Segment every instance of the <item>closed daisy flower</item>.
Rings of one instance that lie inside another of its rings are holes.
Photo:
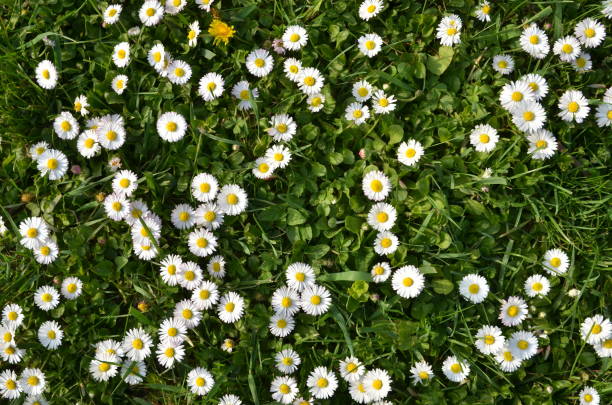
[[[200,285],[193,290],[192,294],[191,299],[195,305],[199,310],[207,310],[211,308],[218,303],[219,296],[219,292],[217,287],[214,283],[210,281],[204,280]]]
[[[297,82],[299,87],[302,92],[308,95],[319,94],[324,84],[324,78],[321,74],[319,70],[315,68],[308,67],[301,70],[299,74]]]
[[[198,21],[195,21],[188,25],[188,30],[187,34],[188,44],[190,47],[194,47],[197,43],[197,39],[200,34],[200,30],[199,23]]]
[[[283,69],[287,78],[294,82],[298,82],[300,74],[303,68],[301,63],[298,59],[294,58],[287,58],[283,64]]]
[[[364,0],[361,4],[359,8],[359,17],[363,20],[367,21],[377,15],[382,11],[383,7],[383,2],[380,0]]]
[[[286,277],[287,283],[289,287],[298,291],[298,292],[302,292],[306,287],[315,286],[315,276],[313,268],[309,265],[301,262],[297,262],[289,265],[286,270]]]
[[[285,49],[292,50],[298,50],[305,46],[308,40],[308,35],[306,31],[303,27],[296,25],[292,25],[287,27],[282,37],[283,45]]]
[[[576,59],[571,62],[575,70],[579,73],[584,73],[590,71],[592,68],[591,56],[588,53],[582,52]]]
[[[535,101],[539,101],[547,95],[549,87],[545,79],[541,75],[532,73],[522,77],[519,81],[527,83],[532,91]]]
[[[445,359],[442,366],[442,370],[445,375],[450,381],[457,382],[462,382],[468,376],[470,371],[470,367],[468,363],[464,361],[459,360],[456,356],[450,356]]]
[[[566,253],[559,249],[553,249],[546,251],[542,264],[545,271],[552,275],[557,275],[564,274],[568,270],[570,263],[569,259]]]
[[[252,172],[254,176],[260,179],[270,179],[273,175],[276,168],[276,164],[267,157],[262,157],[255,160]]]
[[[280,376],[272,379],[270,390],[272,397],[274,400],[283,404],[291,404],[299,392],[296,381],[293,377],[285,376]]]
[[[207,265],[207,270],[210,276],[217,279],[221,279],[226,275],[225,266],[225,261],[223,257],[218,255],[211,257],[211,258]]]
[[[225,323],[235,323],[243,316],[245,303],[243,298],[236,293],[230,291],[225,294],[220,298],[217,309],[218,315],[221,321]]]
[[[605,26],[596,20],[590,18],[586,18],[576,24],[574,31],[575,36],[585,48],[591,48],[598,47],[602,43],[606,36]]]
[[[18,364],[22,359],[25,353],[25,350],[20,349],[16,346],[14,342],[10,342],[8,343],[3,343],[0,347],[0,357],[4,361],[10,364]]]
[[[192,70],[190,66],[185,62],[181,60],[174,60],[169,63],[167,70],[167,76],[169,81],[174,84],[180,85],[184,85],[190,78],[192,74]]]
[[[197,307],[194,302],[188,299],[186,299],[177,303],[174,310],[173,315],[175,318],[180,319],[184,322],[186,327],[190,329],[194,328],[199,325],[202,316],[201,311],[197,309]]]
[[[42,286],[35,291],[34,298],[34,302],[36,306],[45,311],[48,311],[56,308],[59,303],[60,298],[59,294],[55,288],[50,286]]]
[[[292,316],[297,313],[300,309],[300,297],[297,291],[293,289],[284,286],[274,291],[271,300],[271,304],[275,312],[285,315]]]
[[[330,291],[321,285],[312,285],[304,288],[300,297],[300,306],[304,312],[310,315],[317,316],[324,314],[329,310],[332,301]]]
[[[205,395],[211,390],[214,384],[214,379],[211,373],[207,369],[200,367],[196,367],[190,371],[187,377],[187,383],[192,393],[200,396]]]
[[[164,8],[159,1],[155,0],[148,0],[144,2],[139,11],[139,17],[142,23],[146,26],[151,26],[155,25],[159,23],[163,17],[164,13]]]
[[[391,385],[392,381],[386,370],[381,369],[377,368],[367,372],[364,376],[362,381],[367,392],[371,399],[375,401],[380,400],[385,398],[391,390]]]
[[[508,347],[512,353],[514,357],[520,360],[527,360],[533,357],[537,353],[538,347],[538,341],[534,334],[530,332],[524,331],[517,331],[512,334],[508,340]]]
[[[481,152],[491,152],[494,148],[499,139],[497,134],[497,130],[487,124],[482,125],[477,125],[472,131],[470,135],[470,143],[474,146],[476,151]]]
[[[545,277],[540,275],[533,275],[526,280],[524,284],[524,288],[527,296],[532,298],[538,296],[542,297],[547,295],[550,289],[550,284],[549,280]]]
[[[593,388],[587,386],[580,391],[579,396],[580,405],[600,405],[600,397],[597,391]]]
[[[311,112],[318,112],[323,109],[325,101],[325,97],[321,94],[320,93],[311,95],[307,98],[307,102],[308,108]]]
[[[462,296],[467,300],[474,303],[479,303],[483,302],[486,298],[488,294],[489,290],[489,286],[485,278],[481,276],[474,274],[470,274],[465,276],[464,276],[460,283],[459,287],[459,291]]]
[[[175,343],[167,341],[162,341],[157,347],[156,353],[158,362],[164,367],[168,369],[173,367],[176,362],[180,362],[185,356],[185,351],[181,343]]]
[[[39,247],[45,243],[49,235],[49,231],[47,225],[41,217],[29,217],[20,222],[19,227],[19,231],[21,238],[20,243],[25,247],[29,249],[34,249]]]
[[[491,21],[490,10],[491,12],[491,7],[489,2],[485,0],[479,4],[475,12],[476,18],[481,21],[485,22],[489,22]]]
[[[224,90],[224,81],[221,75],[214,73],[208,73],[202,77],[199,82],[198,93],[204,101],[211,101],[221,96]]]
[[[436,36],[440,41],[442,45],[447,46],[452,46],[461,42],[460,37],[461,32],[462,24],[461,18],[456,15],[452,14],[443,18],[438,25],[436,31]]]
[[[234,85],[231,91],[232,96],[240,100],[238,107],[241,110],[251,110],[255,101],[259,96],[259,92],[257,88],[250,89],[249,81],[240,81]]]
[[[178,274],[178,279],[179,285],[189,290],[193,290],[199,286],[203,279],[202,271],[198,264],[194,262],[188,261],[190,262],[185,262],[180,266]]]
[[[581,46],[579,42],[575,37],[571,36],[567,36],[557,40],[553,46],[553,50],[554,54],[558,55],[562,62],[570,62],[578,57],[581,52]]]
[[[270,318],[269,327],[271,334],[277,337],[286,337],[292,332],[295,327],[295,322],[292,316],[282,313],[276,313]]]
[[[416,297],[420,294],[424,287],[424,277],[417,267],[410,265],[399,268],[395,271],[392,278],[392,286],[399,296],[407,299]]]
[[[20,376],[19,382],[22,390],[26,395],[40,395],[44,391],[46,384],[46,379],[44,373],[40,369],[36,368],[25,368],[22,372]]]
[[[59,116],[54,119],[53,126],[54,130],[58,137],[62,139],[69,140],[74,139],[79,133],[79,125],[77,121],[70,112],[62,112]]]
[[[383,231],[378,234],[374,242],[374,249],[377,254],[382,255],[389,255],[394,253],[397,249],[399,245],[399,241],[396,235],[388,231]]]
[[[37,66],[35,72],[36,76],[36,80],[39,86],[47,90],[55,88],[57,84],[58,75],[55,67],[51,61],[47,60],[42,60]]]
[[[122,194],[113,193],[106,196],[104,202],[104,206],[107,216],[111,219],[117,221],[124,219],[129,212],[130,208],[129,202],[126,197]]]
[[[206,257],[210,255],[215,252],[217,245],[217,240],[215,236],[209,231],[205,229],[201,228],[193,231],[189,234],[188,241],[189,248],[192,253],[197,256],[202,257]]]
[[[494,70],[504,75],[510,74],[514,69],[514,61],[512,57],[504,54],[505,55],[496,55],[493,59],[493,66]]]
[[[424,153],[424,149],[420,142],[413,139],[409,139],[408,142],[402,142],[398,148],[397,157],[400,162],[405,165],[410,166],[414,166],[420,160]]]
[[[531,102],[535,100],[535,96],[531,87],[526,81],[520,80],[519,81],[511,82],[503,86],[499,99],[503,108],[512,113],[518,108],[522,106],[527,102]]]
[[[536,24],[532,24],[526,28],[525,28],[519,40],[522,49],[533,57],[538,59],[542,59],[549,53],[550,49],[548,38],[543,30],[539,29]]]
[[[559,100],[558,107],[560,111],[558,115],[562,120],[570,122],[575,121],[578,123],[582,123],[587,116],[590,110],[587,99],[583,96],[582,92],[575,90],[567,90],[561,97]]]
[[[1,397],[9,400],[19,398],[22,392],[22,388],[20,383],[15,372],[9,369],[6,369],[0,373],[0,395]]]
[[[246,192],[239,186],[234,184],[230,184],[222,187],[217,197],[217,204],[222,212],[226,215],[233,216],[241,214],[246,210],[248,203],[248,198]]]
[[[191,188],[193,197],[197,200],[203,202],[207,202],[212,201],[216,198],[218,190],[218,182],[215,177],[210,174],[206,173],[198,173],[193,179],[191,183]]]
[[[385,262],[381,262],[374,265],[370,271],[372,278],[375,283],[381,283],[386,281],[390,277],[391,273],[391,268],[389,264]]]
[[[612,126],[612,104],[600,104],[597,108],[595,115],[596,117],[597,125],[602,128],[608,126]]]
[[[372,33],[361,36],[358,40],[358,48],[361,53],[370,58],[374,56],[380,52],[382,44],[382,39],[378,34]]]
[[[612,336],[612,325],[609,319],[605,318],[599,314],[592,317],[586,318],[581,325],[581,338],[591,345],[594,345]]]
[[[410,369],[412,384],[424,383],[430,381],[434,376],[434,374],[431,365],[425,361],[416,362],[414,366]]]
[[[157,249],[150,240],[143,240],[138,241],[134,241],[133,250],[136,256],[142,260],[151,260],[156,257],[158,252]]]
[[[502,371],[507,372],[513,372],[517,370],[521,365],[522,361],[514,356],[508,345],[504,345],[504,346],[495,356],[496,361],[498,362]]]
[[[53,321],[47,321],[42,324],[38,330],[38,338],[40,343],[46,348],[50,350],[53,350],[59,347],[61,344],[63,336],[63,332],[60,326],[57,322]]]
[[[380,232],[390,230],[393,226],[397,217],[397,213],[394,207],[389,204],[383,203],[378,203],[373,205],[368,214],[367,221],[370,226],[374,229]]]
[[[387,114],[390,112],[395,110],[396,106],[396,98],[392,95],[387,95],[381,90],[376,90],[372,98],[372,108],[376,114]]]
[[[253,75],[257,77],[265,77],[272,71],[274,64],[273,58],[267,50],[263,49],[256,49],[247,55],[246,62],[246,66],[248,71]]]
[[[287,142],[291,140],[296,133],[297,129],[297,125],[291,116],[284,114],[279,114],[271,117],[270,121],[270,127],[266,129],[269,135],[273,137],[274,141],[279,142]]]
[[[505,338],[502,334],[501,329],[496,326],[489,325],[485,325],[478,330],[476,334],[476,339],[475,344],[477,349],[482,353],[486,355],[491,354],[496,354],[500,350],[501,350],[505,343]]]
[[[543,107],[538,102],[524,102],[513,111],[512,121],[518,128],[520,130],[524,132],[533,132],[541,129],[546,121],[546,113]]]
[[[544,160],[552,157],[558,148],[557,141],[550,131],[545,129],[541,129],[532,133],[531,133],[526,137],[529,142],[529,146],[528,153],[530,153],[534,159],[540,160]]]
[[[77,149],[80,154],[88,159],[98,154],[101,149],[100,143],[98,141],[98,136],[95,130],[90,129],[83,132],[81,134],[77,140]]]
[[[336,377],[333,372],[324,367],[316,367],[309,375],[307,381],[307,386],[312,396],[318,399],[326,399],[333,396],[338,386],[338,382]]]
[[[127,88],[128,78],[126,75],[118,75],[113,78],[111,85],[112,89],[118,94],[121,95],[125,90]]]
[[[128,170],[121,170],[115,174],[112,184],[113,190],[116,193],[121,193],[127,196],[131,196],[136,189],[138,185],[137,180],[138,182],[137,176],[132,171]]]
[[[65,155],[60,151],[53,149],[49,149],[37,160],[37,167],[42,176],[47,175],[50,180],[58,180],[64,176],[68,168],[68,161]]]
[[[359,102],[364,102],[370,99],[372,95],[373,89],[371,85],[365,80],[357,82],[353,85],[352,92],[353,97]]]
[[[127,66],[130,60],[130,48],[129,43],[125,42],[121,42],[114,47],[112,58],[113,61],[116,66],[121,68]]]
[[[164,140],[168,142],[175,142],[183,138],[187,129],[187,122],[181,114],[174,112],[166,112],[159,117],[156,123],[158,135]]]
[[[194,212],[195,223],[199,226],[203,226],[210,230],[215,230],[219,228],[223,222],[224,218],[224,215],[219,209],[215,203],[206,203],[200,205]]]
[[[298,367],[301,363],[301,359],[296,351],[290,348],[289,349],[285,349],[275,354],[275,363],[276,367],[281,373],[286,374],[290,374],[297,371]]]
[[[126,360],[122,365],[121,369],[120,374],[126,383],[130,385],[134,385],[138,384],[142,382],[147,373],[147,369],[145,363],[141,361],[134,362],[136,361]]]
[[[500,311],[499,318],[504,326],[515,326],[521,324],[526,317],[528,313],[527,306],[525,302],[522,298],[514,296],[510,296],[507,300],[503,300],[500,307]]]
[[[381,201],[385,199],[389,194],[391,190],[391,185],[389,180],[382,171],[370,171],[363,177],[362,184],[362,188],[367,198],[374,201]]]
[[[365,373],[365,367],[358,358],[351,356],[340,361],[339,366],[339,372],[342,378],[346,381],[350,383],[351,382],[359,381]]]
[[[141,361],[147,358],[151,353],[152,340],[149,334],[141,328],[134,328],[129,330],[123,340],[122,344],[122,348],[127,358],[134,361]]]
[[[110,25],[114,24],[115,23],[119,20],[120,15],[122,11],[122,6],[118,4],[112,4],[107,7],[103,13],[103,19],[105,24]]]
[[[2,313],[2,322],[0,325],[5,325],[6,327],[14,329],[18,327],[22,324],[24,317],[22,308],[16,304],[8,304],[3,307]],[[3,339],[6,337],[3,335]]]
[[[38,263],[43,264],[49,264],[53,262],[57,259],[59,252],[57,244],[51,240],[47,240],[37,248],[33,249],[35,259]]]

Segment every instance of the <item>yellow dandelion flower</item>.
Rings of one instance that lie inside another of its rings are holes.
[[[221,41],[226,45],[228,44],[230,38],[232,38],[236,32],[233,27],[218,19],[214,19],[211,23],[208,30],[209,34],[214,37],[214,44],[218,46]]]

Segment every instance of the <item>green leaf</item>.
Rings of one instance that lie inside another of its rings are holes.
[[[327,273],[319,275],[316,279],[323,281],[365,281],[370,282],[372,281],[372,277],[370,273],[357,271],[344,271],[346,272],[332,273]]]
[[[389,144],[395,144],[401,142],[404,134],[404,132],[403,128],[399,125],[391,125],[387,130],[388,135],[389,133]]]
[[[454,285],[450,280],[444,279],[437,279],[432,282],[432,284],[433,288],[436,293],[446,295],[450,293],[454,290]]]
[[[454,54],[453,47],[441,46],[439,50],[438,55],[434,56],[428,55],[427,60],[427,69],[431,72],[436,75],[442,75],[446,71],[450,64],[452,60]]]
[[[360,233],[363,222],[364,221],[359,218],[354,216],[347,216],[345,220],[345,228],[352,232],[356,234]]]
[[[287,224],[292,226],[294,225],[298,225],[302,224],[306,222],[307,217],[299,211],[293,208],[289,208],[287,212]]]

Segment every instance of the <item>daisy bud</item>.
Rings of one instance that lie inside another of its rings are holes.
[[[545,30],[550,30],[552,28],[552,24],[548,23],[545,23],[543,26]]]
[[[105,245],[106,243],[106,239],[101,237],[97,239],[97,243],[100,245]]]
[[[32,201],[34,197],[35,196],[31,193],[25,193],[21,195],[21,202],[26,203],[28,203]]]
[[[142,312],[147,312],[149,308],[149,304],[146,301],[142,300],[144,301],[140,301],[137,305],[138,310]]]
[[[573,298],[578,296],[579,294],[580,296],[580,291],[576,289],[570,289],[567,294],[568,296]]]
[[[98,202],[103,202],[105,200],[106,196],[106,194],[102,192],[101,192],[97,194],[96,195],[95,197]]]
[[[546,313],[544,312],[540,312],[538,315],[539,318],[544,319],[546,317]]]
[[[549,385],[549,386],[546,387],[546,390],[549,394],[553,392],[553,387]]]
[[[76,175],[80,174],[81,172],[81,167],[78,165],[73,165],[71,168],[71,172]]]
[[[489,192],[489,188],[485,186],[483,186],[482,188],[481,186],[481,191],[487,193],[485,192]]]
[[[370,295],[370,298],[372,302],[375,302],[379,301],[380,297],[380,296],[381,295],[374,293]]]
[[[361,148],[358,153],[358,155],[359,155],[361,159],[365,159],[366,157],[366,152],[364,148]]]
[[[61,281],[58,277],[54,277],[53,280],[53,284],[59,285],[60,283],[61,285]]]
[[[233,146],[232,144],[232,150],[234,151],[238,151],[240,149],[240,145],[238,145],[234,144]]]
[[[136,26],[131,28],[127,31],[128,36],[135,36],[139,35],[140,31],[140,27]]]

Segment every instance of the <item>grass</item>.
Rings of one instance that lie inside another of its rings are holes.
[[[395,404],[575,404],[584,384],[597,388],[605,404],[612,394],[609,359],[601,359],[580,338],[579,327],[584,318],[600,313],[609,316],[612,259],[609,238],[611,216],[610,131],[596,126],[592,115],[583,125],[556,120],[557,99],[567,88],[579,88],[594,104],[609,84],[611,40],[591,51],[595,71],[580,76],[553,56],[537,62],[518,48],[517,40],[525,21],[551,25],[547,33],[552,40],[572,32],[575,23],[588,16],[602,20],[610,34],[610,22],[601,16],[598,1],[494,2],[491,23],[482,23],[467,14],[476,4],[468,0],[404,2],[388,1],[382,15],[366,23],[357,18],[357,1],[228,1],[213,5],[238,32],[227,48],[212,46],[212,38],[204,33],[195,49],[187,50],[185,25],[197,18],[206,29],[212,17],[190,3],[187,10],[129,38],[126,29],[139,24],[135,13],[140,4],[127,3],[119,24],[102,29],[100,14],[106,5],[91,1],[8,1],[0,4],[0,196],[1,214],[10,229],[0,243],[0,304],[16,302],[26,309],[25,325],[19,329],[17,343],[28,352],[18,367],[41,367],[50,382],[46,397],[55,404],[215,404],[224,393],[237,393],[248,404],[269,404],[275,352],[291,344],[303,360],[296,377],[304,395],[307,374],[319,364],[337,370],[338,361],[353,353],[368,366],[387,369],[394,381],[391,399]],[[146,382],[130,388],[116,377],[106,384],[95,382],[87,372],[96,341],[121,338],[128,329],[141,325],[152,334],[186,293],[161,281],[156,264],[138,260],[132,253],[128,226],[108,220],[95,195],[111,191],[107,160],[116,155],[141,178],[137,194],[165,221],[159,250],[189,257],[185,233],[172,228],[169,219],[174,204],[190,202],[189,182],[197,172],[212,172],[223,184],[234,182],[245,188],[250,198],[248,213],[227,219],[217,236],[229,269],[221,289],[237,291],[248,300],[248,314],[235,325],[224,325],[211,311],[189,336],[186,361],[167,371],[149,357]],[[499,300],[522,293],[526,277],[540,271],[543,252],[555,246],[568,252],[573,265],[564,277],[554,277],[548,297],[529,301],[531,316],[522,326],[539,334],[542,351],[514,374],[502,373],[492,359],[477,352],[473,344],[475,331],[485,323],[497,324]],[[372,284],[367,273],[378,260],[371,246],[377,233],[363,224],[371,204],[361,193],[361,177],[371,166],[386,172],[395,187],[388,201],[399,211],[395,231],[402,245],[389,259],[393,268],[412,263],[426,273],[426,288],[416,300],[400,299],[389,284]],[[559,154],[543,162],[530,159],[524,138],[498,104],[498,92],[508,79],[492,71],[491,59],[501,52],[513,55],[518,66],[510,81],[535,70],[546,76],[551,90],[544,102],[551,130],[561,145]],[[304,98],[276,67],[272,75],[256,81],[243,67],[246,53],[279,37],[290,22],[304,25],[311,36],[307,48],[295,56],[325,74],[327,105],[319,115],[307,112]],[[284,283],[284,268],[295,260],[310,263],[333,296],[333,309],[321,318],[298,314],[296,331],[284,340],[274,339],[267,330],[272,292]],[[95,115],[116,112],[126,119],[129,137],[122,149],[86,161],[73,145],[52,135],[51,121],[81,93],[87,94]],[[298,124],[298,134],[290,144],[294,160],[274,181],[259,181],[250,174],[250,164],[272,143],[265,131],[271,114],[289,112]],[[354,82],[364,78],[399,98],[397,111],[355,127],[342,118]],[[20,246],[12,224],[39,214],[51,225],[61,250],[59,259],[47,268],[36,263],[31,252]],[[71,164],[80,164],[83,173],[54,182],[40,176],[26,152],[28,146],[43,139],[66,153]],[[146,63],[145,53],[156,39],[195,69],[190,84],[182,88],[157,77]],[[58,282],[72,274],[85,282],[84,295],[47,313],[35,307],[31,296],[37,287]],[[110,60],[113,45],[124,39],[132,44],[133,60],[125,71],[130,78],[129,89],[120,97],[111,92],[109,82],[118,72]],[[177,144],[162,143],[154,125],[160,112],[179,110],[191,123],[187,136]],[[465,20],[461,46],[440,50],[434,29],[444,13],[457,13]],[[473,271],[488,278],[492,292],[484,304],[470,304],[460,298],[456,288],[462,276]],[[497,127],[501,140],[491,154],[476,153],[469,144],[469,131],[480,122]],[[217,381],[212,391],[202,399],[188,393],[184,376],[197,364],[209,368]],[[254,114],[240,112],[226,88],[245,78],[260,89]],[[225,76],[226,92],[221,99],[205,104],[196,94],[197,79],[211,70]],[[439,370],[443,360],[452,353],[467,359],[473,368],[467,384],[449,383]],[[65,339],[58,351],[46,351],[36,339],[37,326],[52,318],[64,327]],[[52,59],[62,74],[59,86],[50,92],[37,87],[32,76],[38,61]],[[426,154],[415,169],[400,165],[395,158],[400,141],[415,138],[426,147]],[[366,32],[379,32],[387,46],[372,60],[358,55],[356,39]],[[409,367],[421,358],[431,362],[437,377],[428,386],[409,386]],[[320,403],[335,404],[350,400],[343,381],[333,399]],[[220,349],[224,338],[234,339],[238,345],[231,355]],[[487,166],[494,171],[490,179],[480,177]],[[43,36],[55,40],[54,47],[44,45]],[[567,294],[572,288],[581,291],[575,299]]]

